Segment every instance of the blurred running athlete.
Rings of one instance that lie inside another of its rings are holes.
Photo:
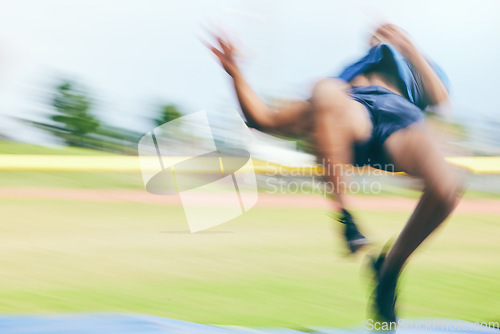
[[[412,176],[422,179],[425,188],[418,205],[388,253],[373,260],[376,283],[374,305],[379,319],[386,321],[396,321],[395,309],[397,280],[408,258],[427,237],[447,218],[458,202],[460,191],[460,183],[428,134],[423,123],[423,111],[426,107],[445,103],[449,98],[446,82],[441,72],[422,55],[409,37],[398,26],[386,24],[377,28],[370,41],[371,47],[365,57],[348,67],[336,78],[326,78],[319,81],[312,90],[311,100],[291,102],[277,112],[266,106],[249,85],[241,72],[235,59],[235,49],[232,43],[220,36],[216,36],[220,49],[208,45],[228,74],[232,77],[239,102],[249,125],[265,131],[307,136],[313,144],[327,171],[325,175],[334,187],[333,196],[338,204],[341,222],[345,224],[345,237],[350,250],[354,252],[366,243],[366,239],[358,230],[352,217],[346,209],[344,194],[340,187],[343,183],[342,164],[362,166],[367,165],[392,171],[403,171]]]

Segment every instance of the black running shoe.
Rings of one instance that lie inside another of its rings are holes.
[[[395,306],[397,298],[396,290],[397,282],[397,276],[393,275],[393,277],[381,277],[380,270],[387,254],[383,251],[378,258],[372,257],[370,265],[374,273],[375,284],[376,284],[373,296],[373,310],[378,321],[390,323],[396,323],[397,319],[395,310]]]
[[[369,240],[359,231],[351,215],[347,210],[343,209],[341,217],[336,219],[341,223],[344,224],[344,231],[343,231],[347,246],[352,254],[356,252],[364,246],[368,244]]]

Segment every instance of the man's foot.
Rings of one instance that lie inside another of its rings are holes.
[[[343,209],[342,212],[342,216],[336,219],[341,223],[344,224],[344,229],[343,234],[350,252],[353,254],[363,247],[369,243],[369,240],[359,231],[350,214],[347,210]]]
[[[397,275],[384,275],[382,278],[381,272],[381,268],[385,260],[386,254],[384,250],[378,258],[372,257],[370,265],[374,273],[375,283],[376,284],[373,296],[373,310],[378,321],[390,323],[394,321],[394,324],[397,320],[395,309],[395,305],[397,297],[396,293],[397,279]]]
[[[369,241],[364,235],[360,233],[355,223],[352,222],[350,223],[345,224],[344,234],[347,245],[351,253],[354,253],[369,243]]]

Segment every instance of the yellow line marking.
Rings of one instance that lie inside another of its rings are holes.
[[[0,171],[60,171],[83,172],[140,172],[141,168],[146,171],[158,171],[158,157],[118,156],[79,156],[57,155],[20,155],[8,154],[0,156]],[[260,160],[254,159],[254,167],[244,167],[242,171],[261,173],[271,175],[275,172],[285,172],[289,175],[321,175],[322,171],[321,166],[314,165],[300,166],[288,166],[280,165]],[[476,174],[500,174],[500,157],[486,157],[449,157],[445,159],[451,164],[463,167]],[[178,162],[188,159],[188,157],[168,157],[163,159],[171,166],[175,165]],[[364,168],[353,168],[357,171],[362,173],[368,170],[366,167]],[[224,173],[222,161],[219,156],[219,162],[221,166],[221,172]]]

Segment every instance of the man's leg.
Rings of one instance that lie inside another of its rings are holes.
[[[342,186],[346,182],[343,173],[344,166],[353,162],[353,145],[355,141],[361,141],[369,138],[372,130],[372,123],[364,106],[350,98],[347,94],[348,87],[343,81],[334,79],[324,79],[317,84],[313,91],[312,100],[314,123],[314,139],[317,145],[319,156],[323,158],[326,178],[333,193],[327,194],[334,197],[341,209],[342,218],[338,220],[345,224],[344,234],[349,248],[352,254],[367,243],[367,239],[359,232],[350,215],[345,209]]]
[[[396,170],[401,170],[411,175],[421,178],[424,183],[424,191],[419,203],[391,249],[379,270],[379,281],[383,285],[378,287],[377,305],[381,316],[390,320],[394,320],[393,294],[398,277],[404,265],[409,257],[426,238],[446,219],[456,206],[461,192],[461,185],[462,177],[445,162],[439,151],[421,123],[416,123],[408,128],[395,132],[386,140],[384,147],[394,163]]]
[[[327,180],[334,185],[333,196],[337,199],[339,204],[343,207],[344,201],[340,187],[344,181],[343,169],[345,164],[349,164],[353,162],[353,145],[355,141],[362,141],[368,139],[371,134],[372,128],[372,124],[365,107],[360,103],[351,99],[347,94],[348,90],[348,85],[343,81],[336,79],[324,79],[315,86],[312,96],[312,102],[314,122],[314,140],[318,149],[319,156],[323,158],[326,176]]]

